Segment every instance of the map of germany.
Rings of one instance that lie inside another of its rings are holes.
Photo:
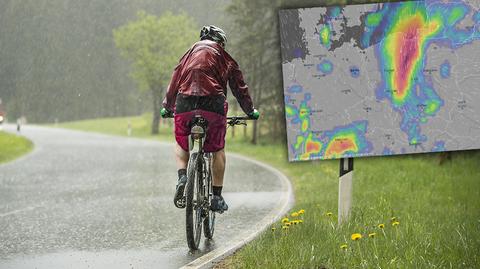
[[[290,161],[432,152],[480,148],[480,1],[422,1],[281,10],[280,16],[282,60],[289,155]]]

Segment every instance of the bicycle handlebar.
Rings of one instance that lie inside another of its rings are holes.
[[[227,125],[231,126],[238,125],[247,125],[245,121],[248,120],[257,120],[246,116],[229,116],[225,118],[227,119]],[[174,116],[175,115],[171,115],[164,117],[165,118],[173,118]]]
[[[231,117],[227,117],[227,125],[231,126],[238,125],[247,125],[245,121],[248,120],[257,120],[252,118],[251,118],[247,116],[229,116]]]
[[[227,120],[236,120],[234,119],[239,120],[256,120],[247,116],[227,116]]]

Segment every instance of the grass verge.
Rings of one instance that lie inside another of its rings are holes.
[[[33,143],[29,140],[23,137],[12,134],[2,131],[0,131],[0,163],[8,162],[25,154],[29,152],[33,149]]]
[[[351,219],[349,223],[340,227],[336,223],[337,194],[338,190],[338,161],[288,163],[285,145],[263,143],[253,146],[244,139],[239,127],[235,139],[228,134],[227,151],[237,152],[270,164],[282,171],[292,180],[296,198],[295,208],[283,223],[277,223],[255,240],[221,263],[218,267],[239,268],[476,268],[480,262],[478,251],[480,242],[480,151],[453,152],[451,159],[442,165],[438,165],[438,154],[421,154],[401,156],[363,158],[355,159],[354,199]],[[59,126],[126,136],[128,120],[133,128],[132,135],[138,137],[173,140],[170,127],[162,127],[160,136],[152,137],[149,133],[149,116],[105,119],[62,124]],[[362,238],[352,241],[353,234],[359,234]]]
[[[153,139],[171,139],[172,130],[170,125],[173,123],[169,120],[162,121],[159,135],[153,136],[151,134],[151,114],[145,114],[140,116],[111,118],[102,118],[90,120],[84,120],[71,122],[67,122],[49,126],[78,130],[95,132],[114,135],[128,136],[128,127],[130,124],[131,131],[130,135],[135,137]]]

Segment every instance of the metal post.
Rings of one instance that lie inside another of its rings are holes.
[[[343,223],[348,220],[350,213],[351,206],[352,202],[352,193],[353,187],[352,183],[353,175],[353,158],[341,158],[340,161],[339,185],[338,206],[338,223],[339,225]]]

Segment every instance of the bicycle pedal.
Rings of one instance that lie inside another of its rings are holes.
[[[186,206],[186,197],[184,196],[178,200],[175,205],[179,208],[185,208]]]
[[[202,210],[202,215],[201,213],[202,218],[204,218],[208,217],[209,211],[210,210]]]

